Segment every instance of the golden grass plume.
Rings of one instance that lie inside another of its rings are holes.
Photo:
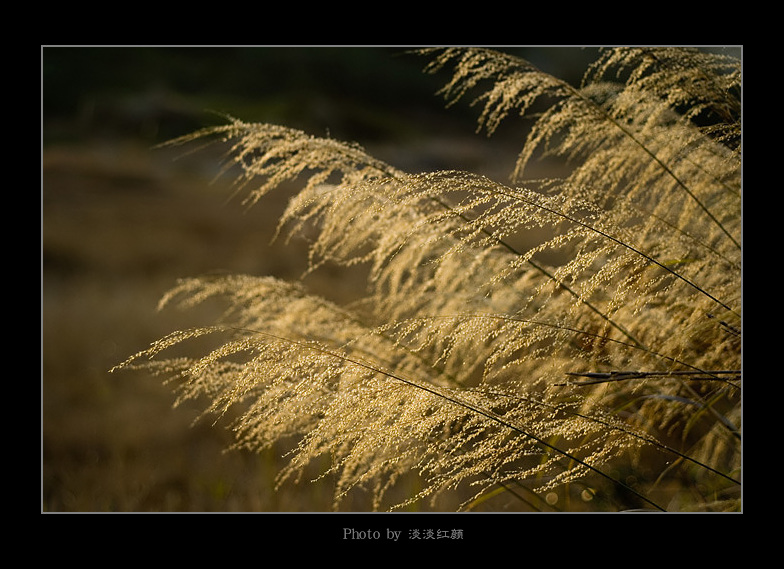
[[[443,92],[450,104],[476,91],[483,108],[478,125],[491,133],[512,114],[537,113],[508,183],[464,171],[404,172],[369,155],[362,147],[276,125],[246,123],[236,119],[172,141],[178,145],[206,139],[228,143],[228,165],[242,168],[238,181],[249,208],[285,181],[303,181],[280,221],[279,231],[309,236],[311,270],[325,263],[369,266],[367,295],[344,307],[312,295],[300,284],[247,275],[184,279],[162,302],[189,305],[218,297],[226,303],[224,318],[203,329],[173,333],[121,365],[140,366],[175,379],[182,398],[209,396],[215,414],[240,405],[236,446],[256,450],[292,436],[299,442],[279,480],[298,476],[315,458],[330,457],[327,473],[336,477],[335,508],[352,488],[369,488],[375,510],[402,507],[468,487],[462,507],[469,509],[500,487],[513,503],[526,491],[538,495],[580,483],[603,495],[605,508],[690,509],[740,509],[741,230],[740,61],[701,50],[674,48],[619,48],[604,50],[580,86],[572,86],[511,55],[485,49],[453,48],[420,52],[431,58],[427,71],[453,70]],[[526,164],[545,154],[568,159],[572,169],[561,179],[525,180]],[[203,356],[164,358],[165,349],[205,333],[220,337],[220,346]],[[413,472],[421,477],[421,489],[403,500],[386,503],[397,480]],[[545,227],[549,234],[540,243],[526,243],[520,236]]]

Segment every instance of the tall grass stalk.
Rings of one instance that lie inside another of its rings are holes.
[[[205,412],[220,415],[233,406],[241,409],[235,447],[258,451],[290,436],[299,441],[278,481],[299,478],[307,465],[328,456],[326,475],[335,476],[335,509],[352,489],[368,490],[375,510],[425,504],[438,510],[441,496],[459,495],[463,507],[538,509],[558,502],[568,509],[622,510],[733,511],[741,510],[741,67],[735,58],[690,48],[619,48],[604,50],[575,87],[514,56],[487,49],[453,48],[418,52],[429,58],[426,72],[452,71],[442,93],[450,105],[472,93],[483,108],[478,125],[491,135],[513,112],[533,121],[508,183],[464,171],[404,172],[373,157],[359,146],[277,125],[248,123],[229,117],[226,123],[171,141],[179,145],[204,140],[228,144],[228,165],[240,167],[238,186],[249,208],[286,181],[302,184],[279,221],[279,233],[310,238],[310,270],[329,264],[368,266],[367,294],[343,306],[313,295],[303,285],[257,275],[214,276],[182,280],[160,303],[187,307],[218,297],[226,303],[223,319],[205,328],[176,332],[118,366],[142,367],[175,381],[181,400],[206,396],[212,402]],[[569,173],[558,179],[532,180],[524,176],[529,161],[545,156],[568,159]],[[205,334],[219,338],[218,347],[201,356],[165,358],[164,351]],[[421,478],[419,490],[402,499],[391,489],[412,473]],[[520,236],[545,228],[548,236],[533,244]],[[528,501],[530,492],[550,501]]]

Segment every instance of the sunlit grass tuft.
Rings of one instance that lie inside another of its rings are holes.
[[[356,487],[371,491],[374,509],[402,508],[450,494],[460,495],[464,507],[551,509],[553,493],[574,491],[582,509],[729,510],[740,509],[741,407],[741,305],[740,62],[694,49],[619,48],[605,51],[577,88],[517,58],[486,49],[427,50],[432,73],[450,67],[454,73],[443,92],[450,104],[479,90],[480,126],[493,133],[501,122],[547,102],[524,143],[508,183],[464,171],[404,172],[373,157],[360,146],[273,125],[248,124],[236,119],[175,140],[173,145],[212,140],[229,144],[228,166],[239,167],[238,190],[252,208],[283,182],[303,183],[280,220],[279,233],[309,238],[311,271],[325,264],[368,267],[367,295],[343,306],[312,295],[302,285],[259,276],[237,275],[183,280],[163,301],[190,306],[218,296],[227,304],[223,319],[206,327],[172,334],[122,364],[148,368],[175,380],[182,399],[210,396],[209,413],[219,415],[236,406],[242,410],[234,425],[239,449],[262,450],[289,436],[299,441],[278,481],[296,480],[310,463],[328,458],[326,473],[336,476],[335,507]],[[526,165],[540,154],[568,158],[574,169],[562,179],[525,180]],[[201,356],[160,359],[171,346],[204,334],[217,336],[219,347]],[[391,499],[396,482],[412,472],[421,476],[421,492]],[[546,227],[548,234],[539,244],[523,246],[519,235]]]

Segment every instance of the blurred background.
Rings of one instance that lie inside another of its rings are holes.
[[[304,245],[269,243],[288,195],[286,187],[247,211],[232,194],[231,178],[220,177],[221,156],[212,149],[187,154],[184,148],[155,148],[161,142],[223,121],[216,113],[226,113],[249,122],[272,122],[360,144],[378,158],[410,172],[450,168],[469,170],[506,181],[526,134],[512,118],[491,138],[475,130],[480,110],[464,101],[448,110],[437,92],[448,76],[422,73],[428,59],[408,53],[405,47],[60,47],[42,47],[42,192],[41,196],[42,266],[42,367],[41,496],[43,512],[252,511],[301,512],[331,510],[331,480],[285,485],[280,492],[273,491],[275,473],[284,462],[285,446],[256,454],[224,450],[232,442],[228,419],[198,418],[205,402],[194,402],[173,408],[175,394],[160,379],[132,372],[111,373],[107,370],[169,332],[213,321],[209,306],[184,313],[173,310],[155,311],[158,300],[180,278],[218,271],[299,279],[305,267]],[[547,70],[577,83],[595,49],[510,48]],[[325,269],[303,280],[313,292],[340,301],[352,296],[359,285],[346,274]],[[369,506],[360,493],[345,502],[345,510],[364,510]]]

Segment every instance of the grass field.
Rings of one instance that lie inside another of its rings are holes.
[[[323,511],[331,508],[332,487],[329,479],[272,490],[274,474],[285,461],[283,447],[258,455],[225,451],[232,434],[206,418],[192,424],[203,406],[196,402],[173,409],[173,391],[156,378],[134,373],[109,374],[110,368],[171,330],[211,321],[208,307],[186,313],[155,311],[158,300],[180,278],[221,271],[297,279],[307,263],[300,243],[270,247],[275,221],[288,199],[284,190],[247,212],[231,196],[230,177],[216,179],[220,157],[206,153],[181,158],[179,150],[151,148],[155,144],[210,120],[199,101],[167,95],[185,110],[180,114],[159,112],[160,100],[146,96],[154,88],[140,80],[137,93],[103,94],[85,80],[80,99],[94,102],[45,115],[42,168],[42,510],[48,512],[100,511]],[[409,142],[403,149],[390,140],[373,137],[373,152],[402,167],[509,168],[518,147],[509,147],[507,156],[481,135],[474,135],[470,121],[462,136],[454,136],[455,128],[434,122],[432,129],[371,114],[365,108],[366,123],[408,127]],[[317,293],[339,301],[358,284],[327,269],[306,278],[306,284]],[[244,102],[255,114],[281,108],[260,97],[256,106]],[[361,495],[346,506],[365,509]],[[305,112],[302,122],[314,119]],[[358,113],[349,109],[341,117]]]
[[[573,73],[594,57],[592,51],[532,49],[536,64],[564,81],[495,53],[476,52],[457,69],[468,86],[475,71],[518,70],[496,84],[500,114],[482,114],[492,138],[475,131],[480,110],[461,97],[449,109],[436,93],[446,79],[422,74],[423,63],[389,48],[43,48],[42,59],[41,291],[42,295],[41,504],[42,512],[310,512],[383,510],[380,495],[352,482],[399,480],[385,499],[411,510],[636,511],[627,490],[659,510],[730,510],[739,507],[740,482],[674,448],[687,447],[738,472],[740,373],[740,225],[739,85],[704,93],[722,119],[701,131],[654,95],[600,83],[575,90]],[[178,343],[166,350],[168,371],[185,369],[179,356],[220,349],[220,359],[191,360],[189,389],[204,397],[175,406],[176,391],[150,370],[110,370],[171,332],[215,324],[223,308],[213,299],[185,312],[156,304],[180,279],[205,277],[201,291],[236,294],[239,317],[222,331],[238,340],[219,344],[213,335],[189,336],[188,352]],[[506,186],[530,127],[561,158],[589,140],[598,146],[573,173],[548,158],[526,169],[526,180],[548,179],[563,196]],[[307,186],[302,231],[292,242],[272,241],[282,212],[314,171],[334,172],[334,163],[360,175],[347,186]],[[239,119],[226,132],[241,136],[250,152],[224,172],[226,146],[160,146],[165,141],[226,121],[210,109]],[[563,113],[540,113],[553,122],[508,118],[494,131],[510,93],[520,96],[544,86]],[[250,192],[230,186],[240,169],[262,166],[277,175],[301,172],[248,209],[241,202]],[[693,53],[643,49],[617,50],[624,61],[661,66],[660,80],[679,81],[681,65],[698,61]],[[275,479],[297,441],[283,437],[266,449],[266,433],[309,433],[303,477],[277,488]],[[433,465],[458,481],[476,477],[502,489],[469,490],[449,483],[432,504],[419,499],[432,489],[412,472]],[[541,509],[505,488],[503,476],[486,458],[503,463],[504,452],[521,463],[508,472],[511,483],[542,475]],[[645,440],[627,427],[639,419],[673,446],[654,445],[631,462],[623,439]],[[717,270],[684,243],[704,229],[709,244],[719,229],[733,252],[706,247],[728,270]],[[232,419],[239,417],[250,393],[259,400],[240,425],[262,452],[230,451]],[[582,373],[606,380],[609,387],[562,381],[578,368],[612,370],[610,374]],[[618,485],[609,492],[582,485],[582,466]],[[319,255],[348,262],[307,272],[312,237]],[[357,266],[344,256],[369,250],[380,254],[370,289],[368,256]],[[715,486],[687,470],[694,464],[723,478]],[[200,415],[206,406],[232,404],[225,416]],[[696,133],[693,149],[672,132]],[[480,390],[472,367],[485,361]],[[241,364],[230,358],[248,350],[255,357]],[[307,214],[324,214],[322,234]],[[368,293],[372,305],[344,306]],[[331,455],[339,474],[322,476]],[[280,285],[299,280],[308,295]],[[272,280],[209,278],[243,274]],[[631,487],[650,486],[652,502]],[[604,420],[604,407],[612,408],[619,422]],[[651,180],[641,174],[644,165],[656,166]],[[512,391],[484,391],[494,381]],[[502,67],[471,65],[486,57]],[[408,451],[427,440],[422,456]],[[316,346],[292,338],[333,342]],[[536,319],[519,317],[529,305]],[[335,491],[352,488],[336,503]],[[281,129],[238,122],[284,125]],[[401,376],[384,368],[401,365]]]

